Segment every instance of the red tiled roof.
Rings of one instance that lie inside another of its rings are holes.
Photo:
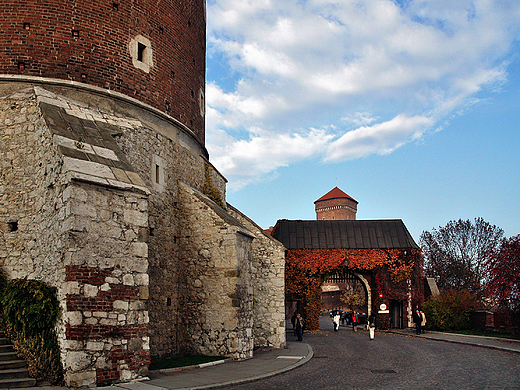
[[[352,200],[358,203],[357,201],[348,195],[340,189],[337,186],[330,191],[326,194],[314,202],[315,203],[320,201],[333,199],[340,198],[347,198]]]

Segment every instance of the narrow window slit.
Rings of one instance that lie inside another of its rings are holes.
[[[160,166],[156,164],[155,167],[155,180],[158,185],[160,182]]]
[[[139,42],[138,41],[137,54],[137,60],[141,62],[145,61],[144,60],[144,54],[146,47],[145,45]]]

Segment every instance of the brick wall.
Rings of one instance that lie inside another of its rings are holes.
[[[317,220],[356,220],[357,204],[355,201],[345,198],[336,198],[334,199],[323,200],[315,203],[315,209],[317,216]]]
[[[205,17],[204,0],[163,1],[145,0],[126,1],[112,0],[99,0],[94,2],[79,0],[3,0],[0,4],[0,74],[25,75],[68,80],[86,83],[123,93],[153,106],[167,113],[184,124],[194,132],[199,140],[204,144],[204,117],[200,110],[203,102],[205,79]],[[134,66],[130,50],[132,41],[139,35],[151,42],[151,60],[153,64],[147,72]]]

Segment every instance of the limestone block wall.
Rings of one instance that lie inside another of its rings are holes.
[[[2,205],[0,213],[0,264],[11,278],[28,278],[42,280],[56,287],[63,314],[58,327],[66,384],[75,387],[130,380],[146,374],[150,358],[148,331],[148,315],[144,304],[149,294],[147,229],[148,225],[148,194],[145,188],[119,181],[102,161],[101,155],[116,159],[114,151],[85,142],[84,114],[76,104],[39,88],[15,88],[11,85],[4,89],[0,90],[7,93],[0,101],[1,175],[0,197]],[[70,128],[59,127],[66,110]],[[84,159],[87,151],[96,162]],[[76,151],[67,146],[77,144]],[[73,124],[79,135],[72,131]],[[128,167],[120,162],[119,167]],[[43,106],[47,116],[43,116]]]
[[[146,375],[146,367],[151,358],[185,352],[233,357],[239,359],[252,357],[254,346],[284,347],[285,331],[283,325],[283,286],[284,252],[282,246],[236,209],[224,209],[203,195],[209,174],[211,184],[225,202],[226,179],[209,163],[206,151],[188,130],[175,121],[147,106],[106,95],[87,86],[76,88],[67,85],[33,84],[21,82],[0,82],[0,264],[10,276],[40,279],[58,288],[59,299],[64,313],[59,329],[67,385],[76,387],[130,380]]]
[[[285,247],[278,241],[266,233],[250,219],[235,208],[228,204],[228,212],[237,219],[256,236],[252,244],[252,276],[253,298],[253,331],[255,347],[263,347],[284,348],[286,344],[285,313],[285,286],[284,282],[285,260]]]
[[[0,94],[0,167],[0,264],[11,279],[25,277],[44,280],[55,286],[64,278],[64,270],[58,270],[57,265],[61,260],[68,238],[63,227],[63,193],[65,186],[60,176],[61,170],[61,161],[53,145],[52,135],[41,116],[34,91],[30,88],[16,91],[6,91]]]
[[[180,255],[184,271],[181,277],[180,317],[183,331],[183,348],[191,352],[208,355],[229,356],[240,359],[252,357],[254,347],[252,334],[253,324],[252,307],[253,309],[252,292],[251,243],[254,236],[224,210],[200,193],[186,185],[181,184],[179,197],[183,215],[180,228]]]

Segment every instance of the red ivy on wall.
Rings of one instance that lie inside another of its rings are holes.
[[[378,291],[388,293],[391,289],[390,283],[399,290],[407,291],[407,286],[404,282],[411,277],[416,267],[416,261],[420,256],[420,250],[416,249],[405,251],[401,250],[361,249],[299,249],[288,251],[286,258],[285,280],[286,294],[289,299],[301,300],[305,308],[306,320],[306,329],[311,330],[319,330],[319,318],[321,311],[321,286],[326,275],[340,269],[347,268],[353,271],[371,271],[375,272]]]

